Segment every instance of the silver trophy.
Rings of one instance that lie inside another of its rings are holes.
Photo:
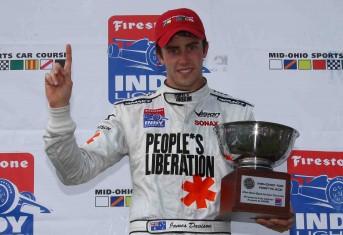
[[[235,170],[222,179],[222,185],[221,202],[219,219],[231,220],[247,222],[253,222],[255,218],[261,218],[280,217],[285,218],[293,216],[290,210],[290,175],[283,172],[274,172],[273,169],[286,161],[295,143],[295,139],[299,136],[299,132],[292,128],[284,125],[269,122],[255,121],[241,121],[221,124],[215,127],[220,148],[222,153],[228,162]]]

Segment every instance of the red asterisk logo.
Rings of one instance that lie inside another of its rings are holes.
[[[100,132],[97,132],[92,138],[87,141],[87,144],[89,144],[95,141],[94,140],[94,139],[100,136]]]
[[[193,182],[187,181],[186,182],[182,184],[182,189],[188,192],[189,192],[189,194],[181,199],[181,200],[186,206],[190,206],[192,203],[196,202],[197,208],[199,209],[203,208],[207,208],[206,200],[213,201],[217,193],[210,190],[209,189],[215,182],[212,178],[208,177],[203,180],[201,176],[193,176]]]

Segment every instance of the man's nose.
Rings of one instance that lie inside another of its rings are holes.
[[[182,51],[180,54],[180,61],[179,59],[180,63],[188,63],[189,61],[189,53],[186,51]]]

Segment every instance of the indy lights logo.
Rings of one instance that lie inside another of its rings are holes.
[[[33,169],[34,165],[32,154],[22,153],[1,153],[0,156],[0,228],[0,235],[18,234],[33,235],[33,222],[34,214],[41,213],[50,213],[51,211],[37,202],[34,194],[33,193],[33,177],[34,173]]]
[[[334,234],[343,234],[343,173],[342,169],[343,163],[343,152],[306,151],[300,150],[293,150],[288,160],[288,173],[292,175],[291,184],[291,202],[295,214],[296,222],[292,229],[291,233],[299,235],[308,235],[321,234],[325,235]]]
[[[159,15],[142,15],[125,16],[112,16],[108,22],[108,54],[109,92],[109,102],[113,103],[127,99],[147,94],[156,91],[164,82],[166,74],[165,66],[160,65],[155,50],[154,33],[156,20]],[[203,67],[203,73],[209,73],[209,70]]]
[[[288,52],[290,53],[276,52],[270,52],[269,55],[269,69],[272,70],[342,70],[343,66],[343,52],[336,52],[320,53],[318,52],[310,53]]]
[[[27,234],[25,235],[33,234],[33,214],[37,212],[40,213],[50,213],[50,210],[41,205],[37,203],[34,195],[30,192],[21,192],[20,194],[17,188],[10,180],[0,178],[0,230],[0,234]]]

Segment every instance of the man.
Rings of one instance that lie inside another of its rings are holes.
[[[219,210],[220,180],[232,170],[221,155],[213,125],[225,122],[253,119],[252,105],[246,102],[210,89],[202,73],[202,65],[209,48],[201,18],[193,11],[185,8],[167,11],[156,22],[156,50],[160,63],[166,66],[167,77],[164,84],[155,93],[118,102],[114,106],[114,110],[99,126],[91,141],[78,147],[74,137],[75,125],[70,116],[69,102],[72,90],[71,71],[72,54],[70,45],[66,46],[66,62],[64,68],[57,64],[51,72],[45,76],[46,93],[50,108],[50,117],[44,138],[46,143],[46,152],[57,170],[58,177],[67,185],[85,183],[107,168],[113,165],[125,156],[129,156],[133,185],[133,192],[130,211],[130,234],[167,233],[230,234],[230,222],[216,220]],[[258,219],[257,222],[276,231],[283,232],[290,228],[294,220]]]

